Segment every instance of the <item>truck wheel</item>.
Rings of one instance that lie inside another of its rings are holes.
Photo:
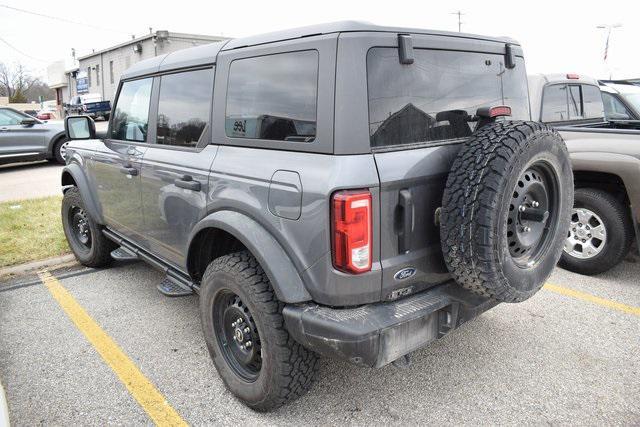
[[[102,267],[108,265],[112,260],[110,254],[116,247],[115,243],[106,238],[101,231],[99,226],[87,212],[79,191],[76,187],[72,187],[65,192],[62,202],[62,209],[61,207],[63,229],[71,250],[80,263],[86,266],[93,267]]]
[[[294,341],[285,328],[282,314],[283,304],[279,302],[265,273],[255,258],[247,250],[219,257],[210,263],[203,276],[200,292],[200,314],[205,341],[217,371],[228,389],[239,399],[254,410],[268,411],[276,408],[306,392],[314,379],[318,366],[318,356]]]
[[[441,219],[441,241],[445,262],[453,277],[461,286],[477,294],[503,302],[519,302],[527,299],[538,291],[557,263],[562,251],[573,203],[573,178],[567,149],[562,139],[556,131],[542,124],[531,122],[497,122],[481,128],[463,145],[451,169],[444,192]]]
[[[56,162],[60,164],[66,164],[66,148],[70,141],[65,138],[60,138],[55,144],[53,150],[53,154]]]
[[[575,190],[575,198],[570,227],[559,265],[563,268],[580,274],[591,275],[605,272],[619,263],[627,254],[633,242],[634,232],[633,225],[627,209],[619,200],[602,190],[584,188]]]

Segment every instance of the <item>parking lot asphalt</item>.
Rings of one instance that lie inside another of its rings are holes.
[[[357,424],[618,424],[631,425],[640,423],[640,263],[635,256],[616,268],[598,277],[586,277],[557,269],[547,282],[553,284],[522,304],[501,304],[448,336],[413,354],[413,364],[404,370],[390,365],[380,370],[365,369],[324,358],[317,382],[306,396],[270,414],[255,413],[240,404],[224,387],[208,355],[198,320],[197,297],[165,298],[155,288],[162,274],[141,263],[115,266],[104,270],[81,269],[69,272],[51,272],[63,289],[114,342],[184,421],[190,424]],[[102,357],[64,310],[58,296],[35,276],[0,285],[0,377],[8,397],[11,421],[16,425],[38,424],[127,425],[149,424],[151,420],[134,395],[118,378],[116,369]]]
[[[53,164],[46,161],[41,162],[12,164],[0,166],[0,202],[14,200],[18,200],[42,197],[61,194],[60,177],[63,165]]]

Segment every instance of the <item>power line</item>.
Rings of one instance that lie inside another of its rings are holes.
[[[48,15],[37,12],[27,10],[10,6],[5,4],[0,4],[0,7],[19,12],[32,15],[37,16],[68,23],[87,27],[97,29],[97,30],[113,32],[121,34],[129,34],[123,31],[109,28],[94,25],[82,22],[75,21],[65,18]]]
[[[458,19],[458,31],[461,32],[461,24],[462,26],[461,16],[465,14],[461,12],[463,11],[458,10],[458,11],[450,13],[450,14],[457,15]]]
[[[11,44],[1,37],[0,36],[0,41],[18,53],[30,59],[45,63],[49,61],[38,58],[36,58],[22,51],[16,47]]]

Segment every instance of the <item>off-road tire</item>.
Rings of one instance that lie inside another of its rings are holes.
[[[441,244],[446,265],[454,278],[462,287],[479,295],[503,302],[517,302],[525,300],[535,294],[541,287],[560,258],[573,204],[573,178],[567,149],[560,135],[548,126],[533,122],[515,122],[503,121],[484,126],[476,132],[464,143],[453,164],[444,191],[441,215]],[[507,235],[507,223],[512,203],[511,197],[523,174],[531,166],[539,163],[544,164],[554,174],[557,185],[556,205],[546,225],[548,239],[543,240],[534,263],[521,265],[511,256]]]
[[[79,191],[76,187],[71,187],[65,193],[62,202],[61,210],[63,229],[70,247],[77,260],[85,266],[97,268],[109,265],[112,261],[110,254],[116,247],[115,243],[106,238],[101,231],[101,227],[87,212],[87,220],[91,235],[91,247],[87,248],[78,242],[72,235],[72,226],[69,213],[75,207],[80,208],[86,212],[86,208]]]
[[[612,268],[622,261],[628,253],[632,244],[635,234],[633,224],[629,212],[629,208],[614,196],[602,190],[590,188],[580,188],[575,191],[574,207],[589,209],[601,218],[607,231],[605,246],[601,252],[591,258],[583,259],[575,257],[563,251],[559,264],[562,268],[584,275],[593,275],[605,272]]]
[[[282,313],[284,305],[277,298],[266,274],[255,258],[247,251],[241,251],[217,258],[209,264],[202,278],[200,292],[200,315],[205,340],[214,364],[226,387],[240,400],[252,409],[259,411],[270,411],[302,395],[310,388],[319,367],[318,356],[295,341],[286,330]],[[256,380],[251,382],[247,381],[238,375],[226,360],[216,335],[214,324],[214,302],[219,293],[229,291],[238,295],[249,310],[257,327],[262,347],[262,365]]]

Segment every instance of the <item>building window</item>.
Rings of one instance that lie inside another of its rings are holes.
[[[157,144],[187,147],[196,147],[205,132],[206,126],[209,121],[214,71],[210,69],[199,70],[161,76],[157,124]]]
[[[96,74],[96,85],[99,86],[100,86],[100,66],[98,65],[95,66]]]
[[[91,67],[87,67],[87,81],[88,87],[90,87],[92,86],[91,71]]]
[[[112,59],[109,63],[110,80],[110,84],[114,84],[114,64]]]
[[[316,137],[316,111],[318,84],[318,52],[313,50],[256,57],[236,60],[231,63],[229,77],[225,125],[226,135],[230,137],[298,142],[312,142]]]

